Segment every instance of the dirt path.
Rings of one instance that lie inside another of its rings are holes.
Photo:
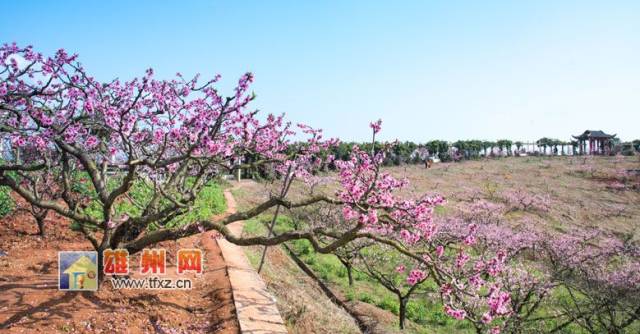
[[[168,273],[175,273],[175,252],[180,248],[201,248],[205,251],[204,273],[198,277],[192,276],[195,282],[194,289],[165,291],[151,290],[114,290],[109,282],[103,283],[99,292],[62,292],[57,290],[57,252],[61,250],[91,250],[91,246],[78,234],[69,230],[69,222],[54,215],[50,216],[46,223],[49,228],[49,236],[45,238],[34,236],[35,224],[29,216],[19,213],[0,221],[0,250],[7,254],[0,255],[0,333],[221,333],[239,333],[239,325],[236,319],[232,293],[226,266],[217,242],[210,232],[173,242],[164,242],[157,246],[167,248]],[[138,270],[138,255],[133,255],[130,261],[133,273]]]
[[[220,248],[227,265],[238,319],[242,333],[262,334],[273,333],[288,333],[277,307],[274,297],[269,293],[263,280],[250,264],[242,248],[223,240],[219,240]],[[229,190],[225,190],[225,197],[229,212],[236,212],[236,201]],[[244,224],[243,220],[229,225],[230,229],[234,235],[241,236]]]

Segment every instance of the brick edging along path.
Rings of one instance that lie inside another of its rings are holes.
[[[226,263],[233,294],[234,302],[241,333],[261,334],[274,333],[289,333],[280,315],[274,297],[268,292],[264,282],[259,275],[251,266],[242,248],[223,239],[219,239],[218,243]],[[228,189],[223,192],[227,203],[227,213],[236,213],[236,201]],[[234,235],[241,236],[244,224],[243,220],[230,224],[229,228]]]

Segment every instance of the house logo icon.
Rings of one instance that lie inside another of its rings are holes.
[[[58,286],[59,290],[72,291],[96,291],[98,286],[98,281],[97,252],[93,251],[62,251],[58,253],[58,270],[59,282]]]

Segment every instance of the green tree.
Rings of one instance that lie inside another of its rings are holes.
[[[485,157],[489,156],[489,152],[492,151],[492,150],[495,145],[496,144],[490,141],[484,141],[483,140],[482,145],[484,151]]]
[[[479,152],[482,150],[483,146],[483,142],[479,140],[472,140],[468,141],[468,146],[470,150],[472,153],[472,157],[474,158],[478,158],[479,156]]]
[[[496,143],[502,155],[506,148],[506,151],[507,155],[511,155],[511,149],[513,141],[505,139],[500,139],[502,140],[498,140]]]
[[[551,139],[544,137],[536,141],[536,145],[540,147],[543,147],[543,155],[547,155],[546,154],[547,147],[549,147],[551,142]]]
[[[516,147],[518,153],[520,153],[521,149],[523,145],[523,142],[519,141],[517,141],[514,143]]]
[[[445,161],[450,161],[451,159],[448,151],[449,151],[450,146],[448,142],[443,140],[433,140],[426,143],[426,146],[431,156],[437,155],[440,160]]]

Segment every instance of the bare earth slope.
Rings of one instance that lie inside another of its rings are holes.
[[[175,273],[175,252],[180,248],[196,247],[205,250],[204,268],[206,273],[199,277],[195,277],[195,287],[191,290],[160,291],[156,290],[122,290],[114,291],[109,282],[103,283],[99,292],[62,292],[57,290],[57,252],[61,250],[91,250],[90,244],[79,235],[69,229],[69,222],[51,214],[46,223],[49,230],[48,236],[43,238],[33,235],[36,231],[35,224],[30,216],[19,213],[0,220],[0,249],[7,254],[0,257],[0,333],[224,333],[238,333],[238,328],[227,270],[216,241],[209,232],[175,242],[164,242],[159,246],[167,248],[168,273]],[[137,271],[138,258],[134,255],[131,261],[132,270]]]

